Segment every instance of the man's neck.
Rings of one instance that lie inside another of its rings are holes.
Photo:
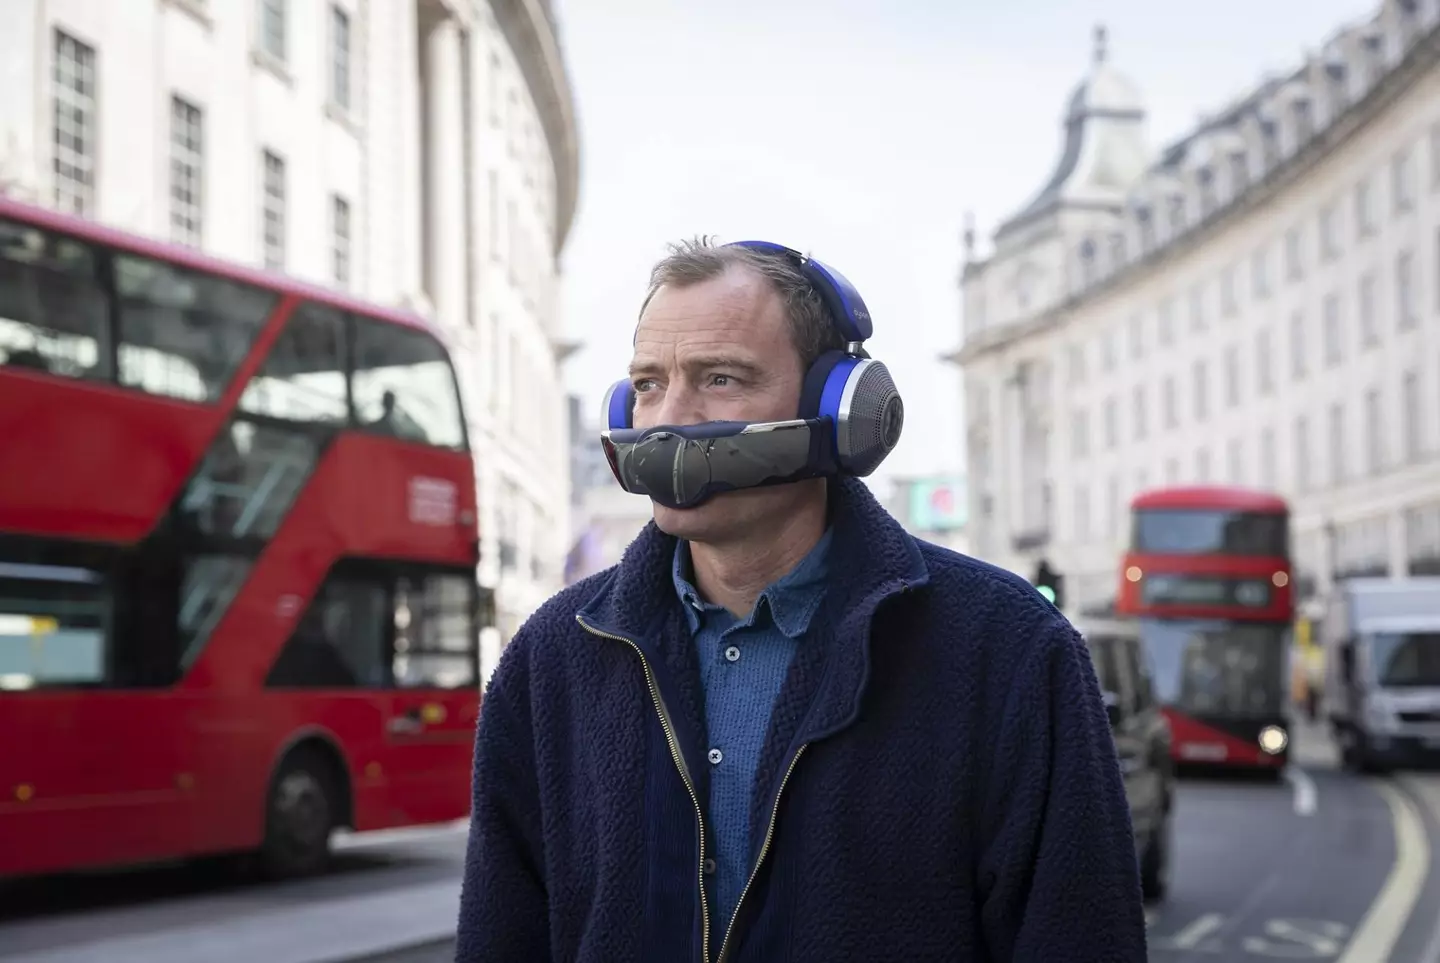
[[[769,586],[793,570],[818,543],[825,531],[827,507],[823,497],[787,517],[776,532],[774,528],[758,533],[754,537],[721,544],[691,542],[689,546],[695,586],[705,600],[724,608],[737,618],[744,618],[750,614],[760,594]]]

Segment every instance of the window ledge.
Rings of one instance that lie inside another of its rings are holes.
[[[252,63],[259,68],[271,74],[287,86],[293,87],[295,81],[284,61],[270,53],[260,48],[254,48],[251,52]]]
[[[164,0],[164,2],[188,15],[208,31],[213,30],[213,17],[207,3],[202,0]]]
[[[337,124],[358,139],[361,134],[361,127],[354,117],[351,111],[328,99],[325,106],[325,116]]]

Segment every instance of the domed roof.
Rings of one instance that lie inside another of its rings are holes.
[[[1063,123],[1065,134],[1061,155],[1047,183],[1033,199],[997,229],[997,237],[1064,203],[1122,205],[1125,194],[1144,173],[1150,161],[1144,135],[1144,109],[1138,87],[1108,64],[1104,26],[1095,29],[1095,46],[1090,72],[1071,94]]]

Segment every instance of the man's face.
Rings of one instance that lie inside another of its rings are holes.
[[[722,276],[687,287],[661,287],[650,300],[639,322],[630,374],[636,397],[633,422],[638,429],[664,424],[685,425],[718,420],[759,422],[797,418],[804,372],[792,340],[782,302],[763,278],[743,268],[732,268]],[[667,533],[695,541],[715,543],[745,537],[779,512],[786,512],[799,494],[794,484],[722,494],[691,510],[654,505],[656,523]]]

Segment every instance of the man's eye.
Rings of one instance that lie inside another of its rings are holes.
[[[726,387],[733,383],[733,376],[725,374],[716,374],[712,376],[712,385],[719,387]]]
[[[643,393],[653,388],[655,385],[654,379],[642,379],[632,383],[633,390],[637,393]]]

